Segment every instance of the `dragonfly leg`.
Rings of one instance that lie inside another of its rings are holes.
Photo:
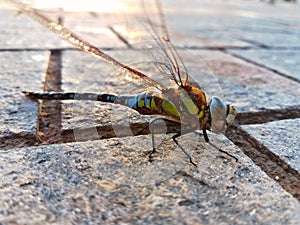
[[[149,155],[149,160],[150,162],[153,161],[152,156],[156,151],[155,143],[155,139],[154,134],[155,136],[154,130],[155,126],[153,126],[156,121],[161,120],[166,121],[164,122],[169,122],[173,123],[175,122],[166,118],[156,118],[150,122],[149,125],[149,129],[151,133],[152,149],[151,153]],[[197,167],[197,165],[194,161],[193,163],[192,157],[189,154],[189,153],[185,151],[183,147],[180,145],[176,139],[177,138],[181,136],[182,135],[180,132],[171,137],[175,143],[184,153],[189,159],[190,163]],[[146,129],[145,127],[144,129]]]
[[[151,132],[151,136],[152,146],[152,150],[150,154],[149,155],[149,161],[152,162],[153,161],[152,156],[156,151],[155,146],[155,141],[154,134],[155,133]]]
[[[151,122],[147,125],[141,130],[134,135],[138,135],[143,134],[143,132],[147,129],[149,129],[151,134],[152,150],[150,154],[149,155],[149,161],[153,161],[152,156],[156,151],[155,142],[154,131],[154,127],[153,125],[157,120],[170,121],[164,118],[155,118],[154,120],[150,121]]]
[[[149,155],[149,160],[150,162],[153,161],[152,156],[156,151],[155,139],[154,135],[155,135],[154,129],[155,129],[154,123],[159,120],[162,120],[168,123],[173,124],[175,123],[176,125],[180,125],[180,124],[172,120],[165,118],[156,118],[151,121],[150,121],[149,125],[149,129],[151,133],[152,148],[152,152]]]
[[[222,153],[223,153],[234,159],[237,163],[238,159],[238,158],[225,151],[220,148],[219,148],[215,145],[209,141],[208,136],[206,130],[203,130],[203,133],[205,141],[215,148]],[[195,133],[199,135],[201,135],[200,133],[193,131]]]
[[[208,142],[209,142],[209,140],[206,130],[207,129],[203,129],[203,133],[205,141]]]
[[[176,139],[177,138],[181,136],[181,133],[179,133],[175,134],[172,138],[173,140],[176,144],[184,153],[189,159],[190,163],[194,165],[196,168],[197,166],[197,164],[193,162],[192,158],[184,149],[178,142]]]
[[[234,159],[237,163],[238,162],[238,158],[229,153],[224,150],[222,150],[222,149],[217,147],[217,146],[210,142],[208,143],[215,148],[222,153],[223,153]]]
[[[157,118],[153,119],[152,121],[150,121],[149,125],[149,129],[151,134],[152,148],[152,150],[150,154],[149,155],[149,161],[151,162],[153,161],[152,156],[156,151],[155,144],[154,131],[154,127],[153,125],[156,121],[161,120],[165,121],[165,118]]]

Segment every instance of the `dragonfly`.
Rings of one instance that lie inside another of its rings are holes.
[[[176,123],[184,128],[171,137],[177,145],[189,159],[192,164],[197,167],[197,165],[185,149],[178,143],[177,138],[187,133],[194,132],[201,129],[205,141],[210,143],[207,130],[219,133],[223,131],[234,123],[236,112],[234,106],[228,104],[220,98],[215,96],[209,99],[204,91],[199,87],[190,82],[188,71],[179,53],[172,43],[170,37],[166,24],[161,2],[157,0],[155,3],[158,11],[160,23],[159,25],[153,22],[148,14],[146,21],[149,26],[149,31],[160,50],[164,54],[165,62],[156,62],[155,65],[161,76],[167,77],[173,84],[171,87],[167,86],[138,70],[119,61],[80,37],[59,23],[54,21],[43,15],[41,11],[27,6],[20,2],[15,0],[11,0],[10,3],[18,10],[31,18],[59,36],[59,37],[81,50],[113,65],[132,75],[151,88],[142,91],[136,94],[122,94],[118,95],[107,93],[46,92],[34,92],[22,91],[26,96],[32,99],[53,100],[94,100],[109,103],[122,105],[130,108],[142,115],[157,115],[161,117],[155,119],[150,122],[149,127],[151,131],[152,151],[149,156],[149,160],[152,160],[152,156],[156,151],[154,132],[155,126],[150,126],[160,119],[166,121]],[[237,161],[236,157],[225,151],[220,148],[216,148],[221,152],[233,158]]]

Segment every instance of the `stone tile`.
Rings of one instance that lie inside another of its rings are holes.
[[[300,149],[299,136],[300,129],[299,128],[300,123],[300,119],[295,119],[291,120],[284,120],[267,123],[266,124],[246,125],[241,127],[248,132],[251,136],[255,138],[262,143],[271,151],[287,163],[293,168],[299,172],[300,170],[299,162],[300,158],[299,149]]]
[[[187,162],[178,150],[167,152],[163,156],[152,163],[147,162],[146,149],[150,147],[144,136],[79,143],[34,147],[9,151],[0,151],[1,172],[0,195],[2,202],[0,209],[0,222],[5,223],[54,223],[67,224],[71,222],[82,223],[116,223],[155,224],[159,223],[170,224],[213,224],[217,223],[230,224],[296,224],[299,220],[299,202],[286,192],[257,167],[238,149],[229,142],[219,136],[211,135],[213,142],[221,142],[224,149],[239,157],[238,164],[226,157],[222,157],[220,153],[206,144],[199,142],[193,157],[200,161],[197,169]],[[171,151],[173,145],[168,144]]]
[[[11,10],[1,10],[1,15],[3,18],[0,23],[0,49],[46,49],[69,48],[73,46],[62,40],[50,31],[40,25],[28,17],[22,14],[17,16],[15,15],[15,11]],[[65,26],[94,45],[98,47],[113,48],[126,46],[108,29],[107,26],[113,24],[113,14],[106,15],[87,13],[61,13],[65,17],[64,20]],[[43,13],[53,19],[58,17],[59,13],[55,12],[50,13]]]
[[[221,77],[228,80],[242,84],[242,85],[254,88],[273,91],[288,94],[300,98],[300,84],[297,82],[278,74],[259,66],[254,65],[231,55],[220,51],[215,51],[195,50],[191,52],[201,58],[207,63],[209,67],[217,77]]]
[[[197,11],[190,9],[185,10],[182,12],[174,10],[172,7],[172,3],[170,3],[171,6],[167,5],[165,9],[167,26],[170,34],[170,38],[175,46],[186,48],[204,48],[208,47],[219,48],[230,46],[235,47],[247,47],[252,46],[252,44],[245,42],[234,37],[228,27],[230,23],[231,26],[231,18],[220,23],[220,17],[216,17],[213,12],[210,14],[204,11],[204,15],[201,10]],[[157,29],[151,30],[144,21],[147,20],[144,14],[140,14],[140,10],[135,13],[128,15],[128,18],[123,20],[120,24],[121,28],[117,29],[122,35],[128,39],[131,44],[142,42],[146,40],[153,40],[153,34],[155,34],[159,37],[165,36],[161,30]],[[150,6],[147,5],[146,9],[149,14],[152,15],[151,18],[155,24],[160,24],[159,16],[156,8],[149,4]]]
[[[77,34],[85,40],[94,45],[100,48],[104,48],[108,49],[115,48],[123,48],[127,46],[120,40],[116,36],[109,28],[111,26],[122,23],[121,17],[116,13],[100,12],[94,12],[63,12],[64,22],[64,26]]]
[[[261,32],[253,31],[249,32],[245,31],[239,32],[243,34],[240,37],[241,40],[247,40],[254,43],[254,42],[258,44],[258,45],[262,45],[272,47],[281,47],[298,48],[300,47],[300,43],[299,45],[300,40],[299,36],[300,32],[297,32],[282,30],[278,32],[280,33],[269,32],[269,33],[265,32]]]
[[[291,82],[273,73],[271,74],[265,70],[261,69],[257,67],[235,59],[229,56],[211,51],[193,51],[195,59],[188,59],[186,64],[193,78],[203,89],[209,96],[220,96],[228,102],[233,103],[239,112],[252,112],[263,111],[266,109],[280,109],[300,105],[300,101],[299,84],[296,82]],[[204,63],[211,72],[209,75],[200,72],[197,68],[198,64],[202,59]],[[294,89],[294,91],[286,91],[290,89]],[[235,66],[229,66],[233,64]],[[259,85],[258,83],[262,81]]]
[[[198,59],[204,61],[215,76],[210,77],[214,79],[202,79],[198,80],[199,85],[203,84],[204,90],[211,95],[225,96],[224,98],[233,103],[237,108],[239,112],[247,112],[262,111],[266,109],[277,109],[294,106],[299,106],[300,92],[300,86],[298,82],[294,81],[255,65],[251,64],[225,53],[218,51],[195,50],[191,51]],[[214,88],[216,86],[219,88]]]
[[[171,38],[177,46],[190,48],[201,47],[248,47],[260,45],[292,47],[299,46],[299,33],[298,29],[299,23],[295,22],[299,19],[297,6],[289,7],[285,5],[271,6],[267,4],[248,2],[225,2],[217,1],[213,3],[202,2],[192,2],[186,5],[184,1],[168,2],[163,2],[168,27],[171,34]],[[135,36],[127,35],[131,43],[149,38],[145,32],[145,24],[131,22],[127,28],[130,33],[138,30],[143,32],[135,32]],[[151,19],[158,23],[157,9],[149,3],[146,3],[146,10],[154,15]],[[138,21],[141,15],[134,15],[130,21]],[[266,11],[271,13],[266,15]],[[161,31],[157,30],[157,33]]]
[[[43,27],[24,15],[20,15],[16,16],[16,12],[13,10],[1,10],[0,31],[0,49],[41,49],[45,50],[53,48],[69,47],[71,46],[62,41],[57,36],[53,34]]]
[[[299,81],[300,79],[300,66],[298,57],[299,53],[299,50],[295,49],[296,50],[286,50],[280,49],[282,50],[270,49],[252,49],[250,50],[232,50],[228,51],[230,52],[248,59],[250,60],[266,66],[267,67],[280,72]]]
[[[42,76],[44,75],[47,63],[48,51],[40,52],[42,51],[34,52],[1,52],[0,54],[1,63],[0,64],[0,90],[2,98],[1,97],[0,124],[0,137],[4,137],[23,132],[28,133],[35,134],[38,109],[37,102],[25,98],[21,91],[42,91]]]
[[[47,223],[67,224],[74,223],[175,224],[298,224],[300,212],[300,203],[263,172],[235,146],[221,135],[209,134],[211,142],[239,158],[238,163],[204,142],[202,137],[191,133],[177,139],[199,165],[197,169],[190,164],[187,158],[172,142],[169,135],[157,135],[158,152],[153,163],[149,163],[147,157],[152,147],[149,135],[96,141],[80,142],[80,127],[90,127],[98,124],[105,125],[112,122],[126,125],[128,120],[137,121],[148,117],[138,115],[125,108],[100,103],[78,102],[63,102],[63,129],[75,129],[76,143],[6,150],[0,150],[0,200],[0,223],[36,224]],[[184,1],[167,1],[167,18],[173,40],[181,47],[218,47],[222,46],[251,47],[257,42],[273,46],[298,46],[299,6],[280,4],[273,6],[263,3],[244,1],[196,1],[188,4]],[[47,52],[43,49],[68,47],[70,46],[24,16],[13,17],[10,11],[1,10],[0,35],[0,49],[24,49],[33,48],[39,50],[30,52],[0,52],[0,74],[1,78],[0,91],[4,96],[1,103],[1,138],[12,134],[26,132],[34,134],[37,114],[37,103],[24,97],[19,91],[24,90],[40,91],[42,87],[41,76],[45,71]],[[280,109],[292,106],[299,106],[299,84],[275,74],[218,51],[194,51],[204,62],[187,53],[182,56],[194,81],[210,95],[218,95],[236,104],[239,112],[262,111],[266,109]],[[144,85],[131,77],[101,61],[79,51],[63,51],[63,90],[117,93],[133,93]],[[243,126],[251,135],[261,141],[276,154],[298,171],[297,160],[298,156],[294,149],[299,119],[256,125]],[[123,25],[124,21],[118,22],[111,14],[94,13],[65,13],[67,26],[98,46],[108,48],[125,46],[111,37],[105,27],[112,24]],[[163,83],[168,82],[162,76],[154,73],[148,58],[139,51],[122,49],[108,52],[113,56],[125,63],[138,68]],[[298,78],[293,71],[297,71],[297,63],[287,66],[295,57],[286,55],[282,59],[279,51],[274,55],[280,60],[288,59],[283,66],[275,60],[273,66],[270,62],[258,61],[277,69],[285,68],[287,74]],[[281,40],[292,35],[288,41]]]

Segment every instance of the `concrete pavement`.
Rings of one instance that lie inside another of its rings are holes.
[[[189,133],[177,139],[199,165],[195,169],[171,140],[170,135],[157,135],[157,143],[161,142],[156,161],[149,163],[147,156],[151,150],[150,135],[132,135],[152,119],[148,116],[142,116],[124,107],[92,102],[38,102],[25,98],[21,91],[83,91],[114,93],[128,93],[134,89],[131,82],[120,77],[118,69],[89,55],[78,51],[24,15],[15,16],[13,9],[1,8],[0,33],[0,91],[1,95],[0,118],[0,188],[0,224],[233,224],[300,224],[299,132],[300,98],[299,70],[300,32],[300,5],[278,2],[274,5],[255,1],[188,1],[163,1],[166,17],[172,40],[180,53],[192,77],[210,96],[217,95],[234,104],[238,111],[237,125],[227,131],[225,136],[208,133],[212,143],[238,158],[238,162],[204,142],[203,137]],[[149,38],[140,23],[135,23],[141,12],[126,13],[102,12],[95,4],[90,10],[76,12],[46,11],[51,17],[63,16],[66,26],[122,62],[151,74],[153,68],[146,63],[149,59],[145,51],[138,49],[142,40]],[[129,42],[132,48],[107,27],[112,27]]]

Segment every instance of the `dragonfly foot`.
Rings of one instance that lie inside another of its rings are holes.
[[[149,157],[149,162],[153,162],[154,160],[153,155],[156,151],[154,147],[153,150],[150,152]]]
[[[227,155],[232,158],[237,162],[238,162],[238,158],[227,152],[221,149],[218,149],[219,151]]]
[[[177,133],[179,134],[175,134],[172,138],[175,143],[182,151],[189,159],[190,163],[196,167],[197,167],[197,164],[193,162],[192,158],[188,152],[186,152],[184,148],[180,145],[176,139],[177,137],[181,136],[181,133]]]
[[[206,130],[207,129],[203,129],[203,133],[205,141],[208,142],[209,142],[209,140]]]
[[[190,160],[189,158],[190,163],[196,167],[197,169],[197,164],[194,162],[193,161],[191,157],[190,156]]]
[[[238,158],[224,150],[222,150],[222,149],[217,147],[217,146],[210,142],[208,143],[215,148],[220,152],[223,153],[232,158],[237,162],[238,162]]]

